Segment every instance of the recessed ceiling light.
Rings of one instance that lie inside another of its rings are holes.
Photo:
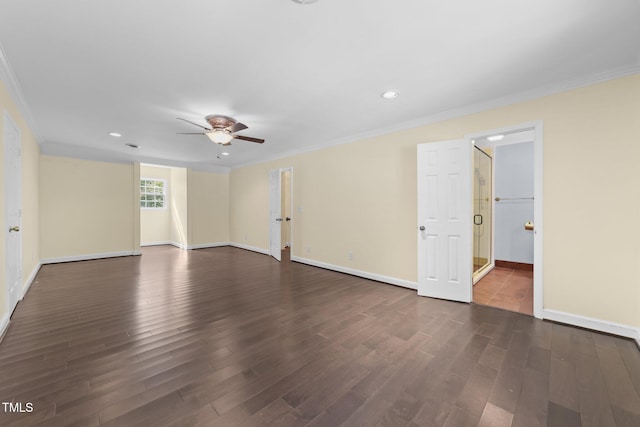
[[[398,97],[399,96],[399,92],[394,90],[390,90],[382,93],[380,96],[385,99],[393,99]]]
[[[501,134],[499,135],[494,135],[487,138],[488,140],[493,142],[496,141],[502,140],[504,137],[505,136]]]
[[[136,149],[140,148],[140,146],[135,144],[126,143],[125,145],[132,148]]]
[[[229,156],[229,152],[222,152],[222,155],[225,156]]]
[[[120,133],[116,132],[113,132],[109,133],[110,136],[115,137],[121,137],[122,135]]]
[[[304,5],[314,3],[318,1],[319,0],[291,0],[294,1],[296,3]]]

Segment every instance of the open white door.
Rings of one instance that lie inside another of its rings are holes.
[[[472,155],[470,142],[466,140],[453,140],[418,145],[418,295],[465,302],[471,302],[472,296],[472,247],[471,243],[472,231],[471,168]]]
[[[281,211],[281,173],[280,169],[270,170],[270,173],[269,217],[270,223],[270,255],[279,261],[281,261],[281,226],[282,222]]]
[[[21,157],[20,148],[20,130],[5,111],[4,116],[4,180],[5,202],[5,220],[4,224],[5,230],[5,276],[7,293],[6,297],[8,313],[12,313],[17,303],[21,298],[21,263],[22,243],[20,230],[21,226],[21,198],[20,161]]]

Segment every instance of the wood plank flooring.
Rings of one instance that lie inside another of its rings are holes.
[[[296,263],[276,261],[267,256],[229,247],[188,251],[162,246],[145,248],[141,257],[128,257],[43,266],[25,299],[19,305],[0,349],[0,400],[24,407],[30,402],[34,411],[20,413],[0,411],[0,426],[331,426],[640,426],[640,353],[632,341],[533,319],[529,316],[480,305],[469,305],[419,297],[413,291]]]

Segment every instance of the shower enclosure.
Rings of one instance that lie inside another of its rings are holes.
[[[481,149],[474,145],[474,151],[473,208],[474,212],[473,221],[473,281],[479,280],[491,267],[492,263],[492,160],[491,156]]]

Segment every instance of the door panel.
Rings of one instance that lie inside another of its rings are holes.
[[[471,144],[464,140],[453,140],[418,145],[418,220],[420,228],[418,232],[418,294],[420,295],[467,302],[471,302],[471,234],[471,183],[470,179],[471,161]]]
[[[20,130],[5,111],[4,118],[4,176],[5,206],[5,263],[6,303],[8,312],[12,313],[21,296],[21,263],[22,259],[21,220],[21,193],[20,170]]]
[[[281,213],[281,173],[279,169],[270,170],[270,210],[269,214],[270,240],[270,255],[279,261],[281,261],[281,226],[282,222]]]

